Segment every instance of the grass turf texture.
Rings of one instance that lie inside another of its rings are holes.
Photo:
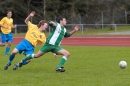
[[[54,58],[52,54],[50,53],[46,54],[38,59],[34,59],[27,65],[22,67],[15,71],[13,70],[12,69],[15,63],[19,62],[23,55],[17,55],[12,64],[9,68],[8,70],[4,70],[3,68],[7,62],[7,56],[4,56],[4,51],[5,47],[0,49],[0,54],[1,58],[0,63],[1,63],[0,68],[0,86],[129,86],[130,84],[129,80],[130,76],[129,72],[130,70],[130,65],[129,67],[130,59],[129,61],[130,57],[129,51],[130,53],[130,47],[121,47],[99,46],[101,47],[94,46],[88,47],[90,46],[63,46],[63,48],[67,49],[71,54],[70,58],[67,61],[64,66],[66,70],[67,71],[63,73],[59,73],[55,72],[55,68],[62,56],[58,56],[58,58]],[[118,65],[118,64],[120,60],[125,60],[128,64],[128,66],[124,69],[120,69]],[[36,46],[38,47],[34,50],[37,51],[40,49],[40,46]],[[13,45],[11,49],[13,49],[15,45]]]

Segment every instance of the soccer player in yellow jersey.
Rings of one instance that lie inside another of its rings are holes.
[[[27,55],[33,54],[34,50],[34,46],[35,48],[38,42],[39,44],[39,42],[43,44],[45,43],[46,39],[45,34],[42,32],[45,31],[48,27],[48,22],[45,20],[41,20],[38,24],[38,25],[33,24],[29,21],[31,17],[32,17],[36,14],[35,13],[33,10],[25,20],[26,25],[27,23],[28,29],[28,30],[25,36],[25,40],[24,38],[15,48],[12,52],[9,57],[9,61],[8,62],[5,66],[4,69],[7,70],[14,58],[17,53],[21,53],[20,54],[24,51],[24,54]],[[15,70],[18,68],[18,64],[15,64],[14,68],[12,69]],[[30,62],[30,60],[29,60],[25,62],[24,61],[24,65]]]
[[[11,32],[12,30],[12,28],[16,28],[15,24],[14,26],[13,23],[13,19],[11,18],[12,16],[12,11],[8,10],[10,11],[7,11],[7,17],[5,17],[0,21],[1,31],[2,31],[1,35],[2,43],[0,43],[1,48],[2,47],[6,45],[7,43],[6,52],[5,50],[5,55],[7,55],[10,50],[11,44],[13,40],[13,36]]]

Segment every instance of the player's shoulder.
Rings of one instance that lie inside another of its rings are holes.
[[[27,21],[27,24],[31,24],[31,22],[29,21]]]
[[[8,17],[4,17],[2,18],[8,20],[9,18]],[[13,20],[13,18],[11,18],[9,19]]]
[[[9,18],[12,20],[13,20],[13,18]]]
[[[8,18],[7,17],[3,17],[1,20],[2,21],[6,21],[4,22],[8,21]]]
[[[29,21],[26,23],[30,26],[31,25],[36,26],[36,25]]]
[[[3,17],[2,19],[9,19],[7,17]]]

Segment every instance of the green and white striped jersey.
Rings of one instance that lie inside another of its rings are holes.
[[[58,25],[56,26],[54,26],[50,25],[52,31],[50,35],[47,39],[46,43],[48,44],[60,46],[60,44],[63,38],[66,37],[70,37],[70,33],[65,30],[67,29],[59,24],[60,23],[54,22]]]

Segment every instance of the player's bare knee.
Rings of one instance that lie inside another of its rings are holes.
[[[0,43],[0,47],[3,47],[7,44],[4,44]]]
[[[68,51],[68,56],[69,58],[70,54]]]
[[[3,47],[7,44],[3,44],[2,47]]]
[[[6,45],[4,44],[2,47],[4,47]]]
[[[65,55],[67,58],[71,55],[70,54],[69,52],[66,52]]]
[[[12,52],[11,54],[14,55],[18,53],[18,50],[15,48]]]
[[[8,47],[11,47],[11,43],[8,43]]]
[[[13,55],[14,55],[17,53],[15,52],[10,53]]]

